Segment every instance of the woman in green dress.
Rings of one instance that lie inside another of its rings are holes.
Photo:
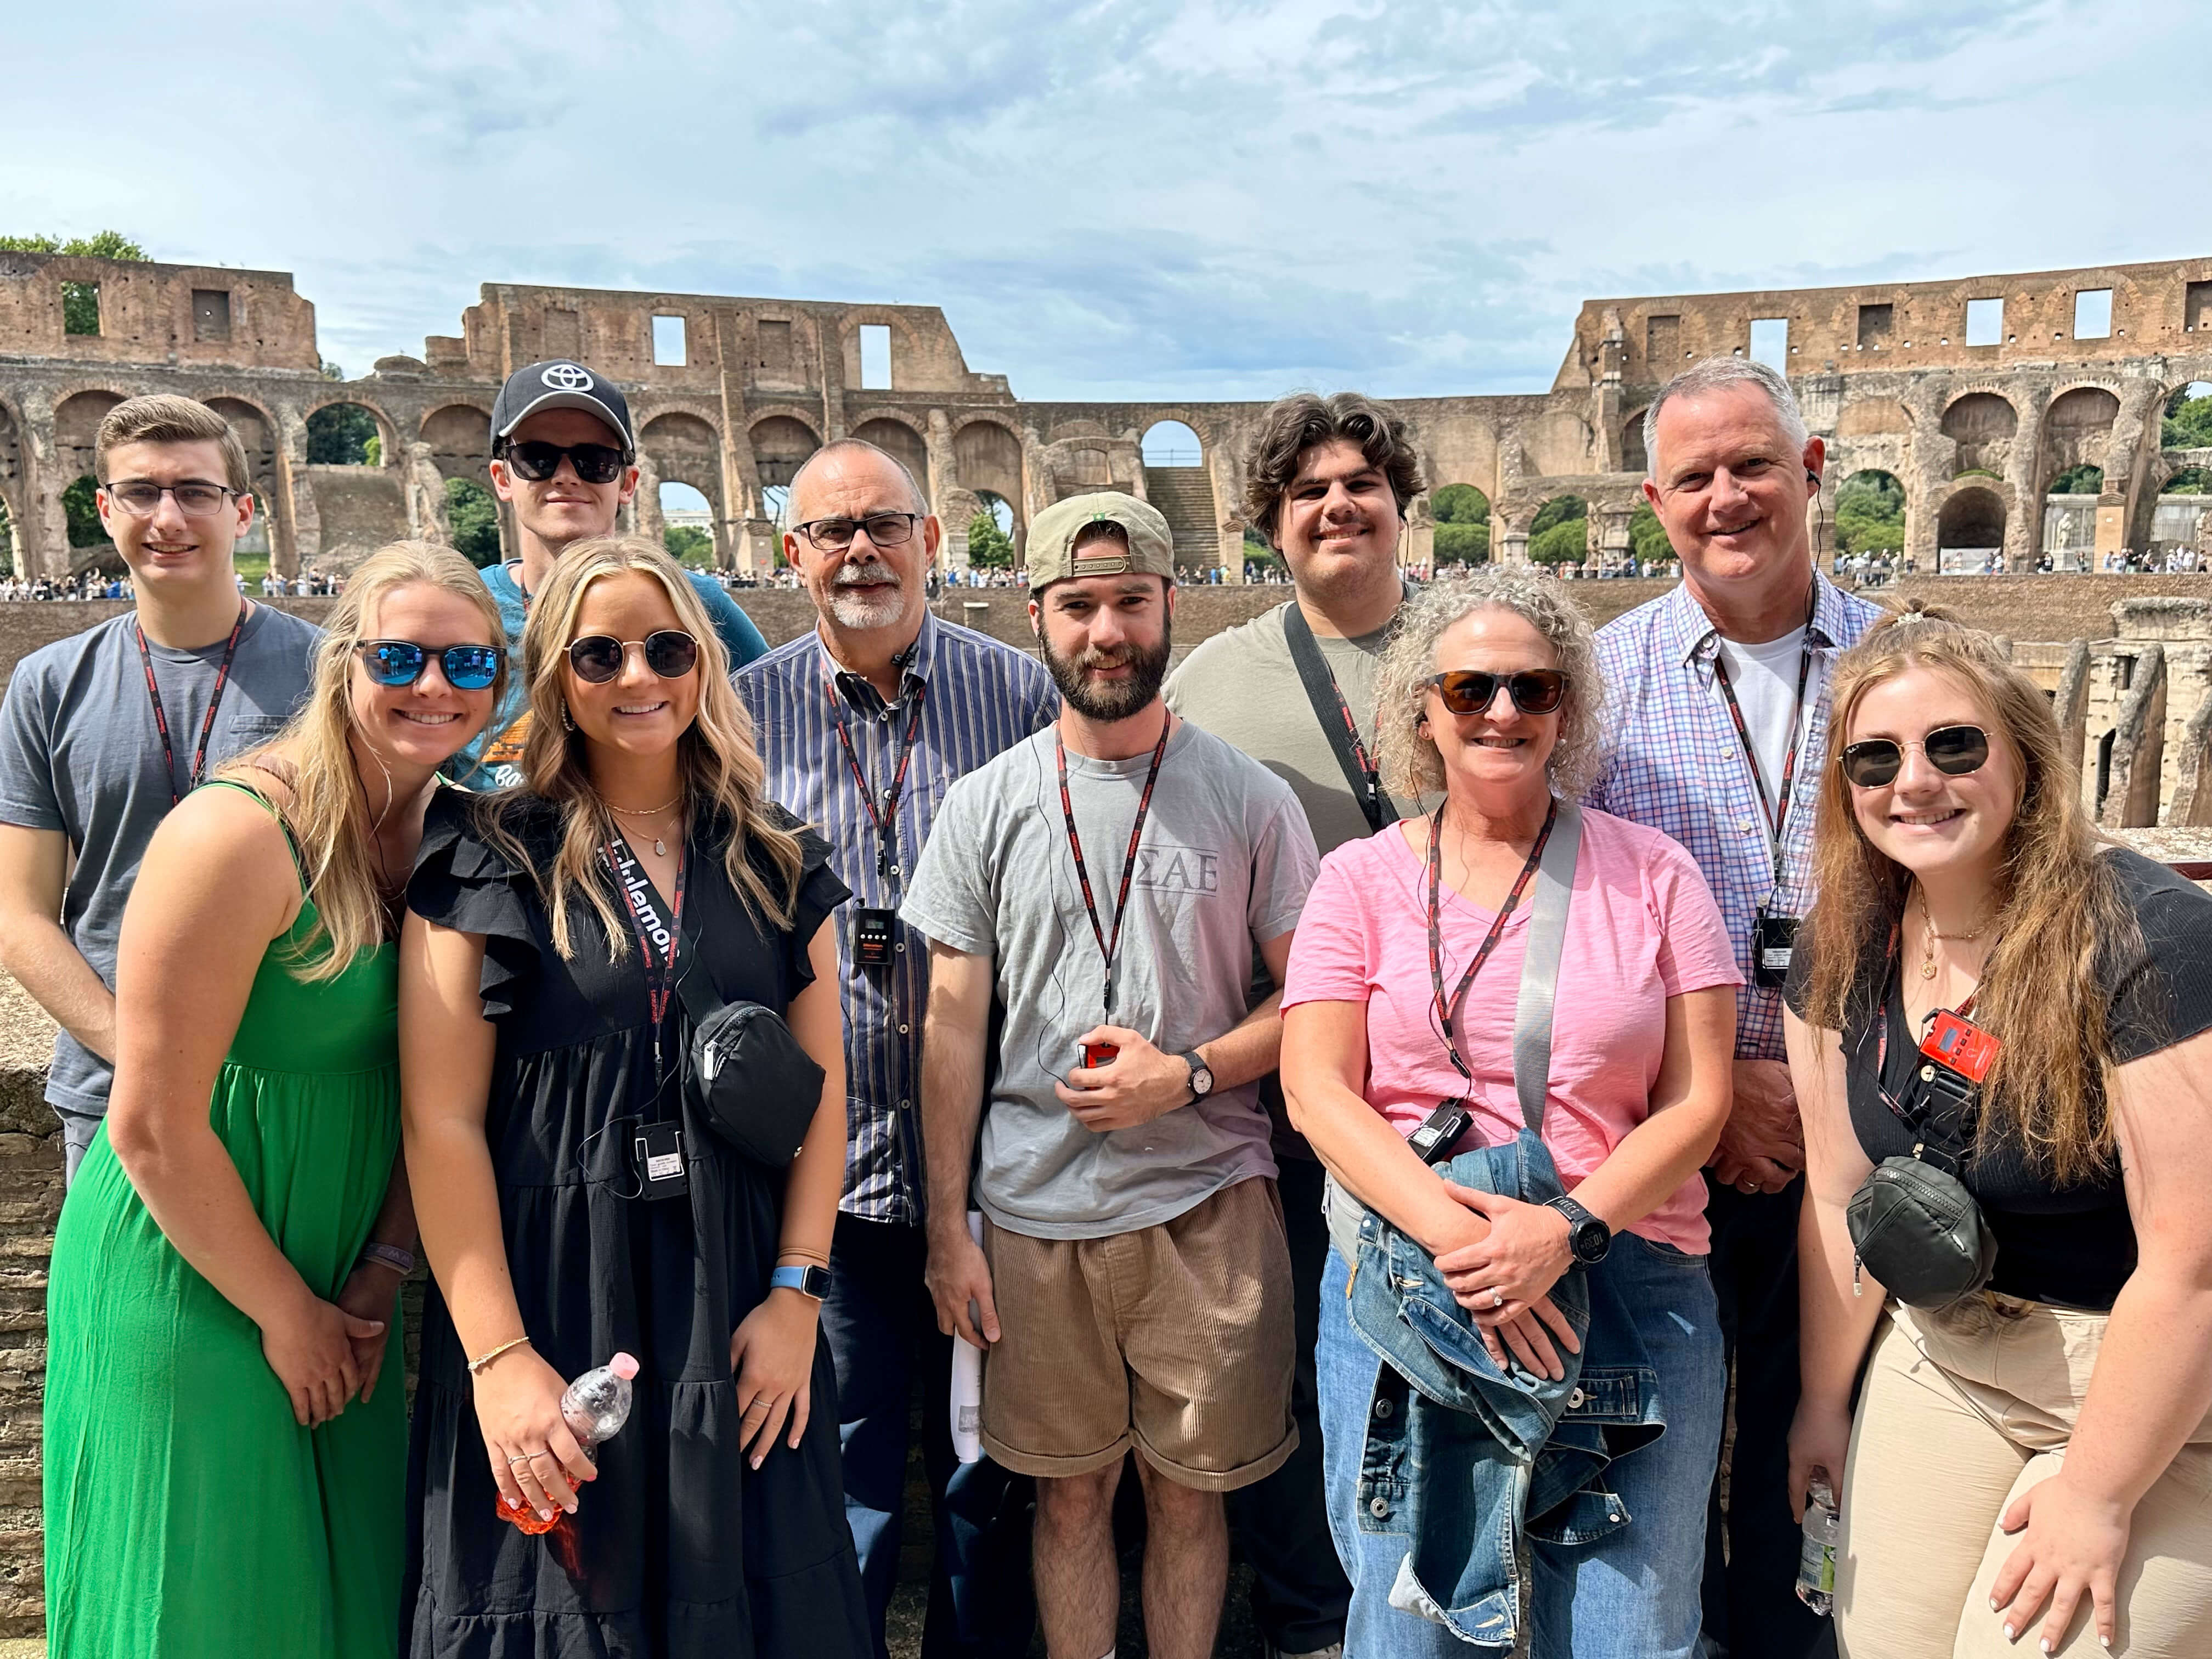
[[[118,968],[118,1060],[111,1109],[64,1206],[52,1261],[45,1429],[46,1567],[52,1659],[195,1659],[249,1654],[390,1659],[397,1649],[407,1425],[399,1377],[380,1376],[415,1234],[400,1147],[393,931],[438,767],[482,728],[504,683],[501,618],[472,567],[452,550],[402,543],[365,561],[328,623],[308,703],[270,746],[241,757],[178,806],[152,839],[124,920]]]

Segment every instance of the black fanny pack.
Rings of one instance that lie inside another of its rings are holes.
[[[1939,1310],[1988,1285],[1998,1248],[1976,1200],[1958,1173],[1963,1166],[1966,1142],[1942,1135],[1936,1126],[1946,1121],[1971,1127],[1978,1103],[1978,1086],[1953,1069],[1923,1055],[1903,1100],[1892,1107],[1917,1135],[1912,1154],[1887,1158],[1869,1175],[1849,1203],[1846,1218],[1857,1265],[1863,1264],[1887,1291],[1910,1307]]]
[[[684,1087],[688,1103],[703,1123],[740,1154],[771,1170],[785,1169],[795,1159],[819,1107],[825,1072],[809,1056],[782,1017],[760,1003],[743,1000],[723,1004],[687,972],[678,984],[693,1028],[684,1056]]]

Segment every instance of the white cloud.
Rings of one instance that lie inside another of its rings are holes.
[[[487,280],[939,304],[976,368],[1006,373],[1026,398],[1267,396],[1293,384],[1361,385],[1391,394],[1534,390],[1548,384],[1583,297],[1938,276],[2172,257],[2204,250],[2177,158],[2203,154],[2209,123],[2186,52],[2198,15],[2179,0],[2148,0],[2124,20],[2074,0],[1863,0],[1851,6],[1418,0],[1141,0],[1053,7],[1009,0],[860,0],[845,4],[416,1],[318,14],[267,0],[224,8],[111,4],[97,28],[53,8],[11,20],[11,143],[0,170],[9,230],[124,228],[160,257],[290,269],[318,309],[325,354],[354,367],[451,331]]]

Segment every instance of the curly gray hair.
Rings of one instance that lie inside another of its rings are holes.
[[[1441,635],[1466,616],[1486,607],[1503,610],[1525,619],[1549,641],[1569,682],[1558,739],[1547,767],[1554,792],[1571,799],[1579,797],[1593,782],[1603,756],[1602,714],[1605,696],[1590,625],[1556,580],[1529,567],[1493,564],[1479,567],[1465,577],[1436,583],[1405,607],[1379,666],[1376,696],[1377,762],[1386,786],[1402,798],[1441,793],[1445,787],[1443,763],[1434,742],[1417,730],[1425,708],[1428,680],[1438,672],[1435,652]]]

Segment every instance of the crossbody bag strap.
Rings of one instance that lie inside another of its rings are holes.
[[[1540,1135],[1546,1112],[1556,994],[1583,826],[1579,808],[1575,802],[1562,799],[1538,872],[1532,898],[1525,955],[1518,988],[1513,1042],[1515,1085],[1525,1124],[1531,1132]]]
[[[1346,703],[1295,599],[1286,608],[1284,624],[1286,641],[1313,714],[1328,742],[1349,788],[1374,833],[1398,821],[1400,816],[1388,794],[1380,788],[1357,747]]]

